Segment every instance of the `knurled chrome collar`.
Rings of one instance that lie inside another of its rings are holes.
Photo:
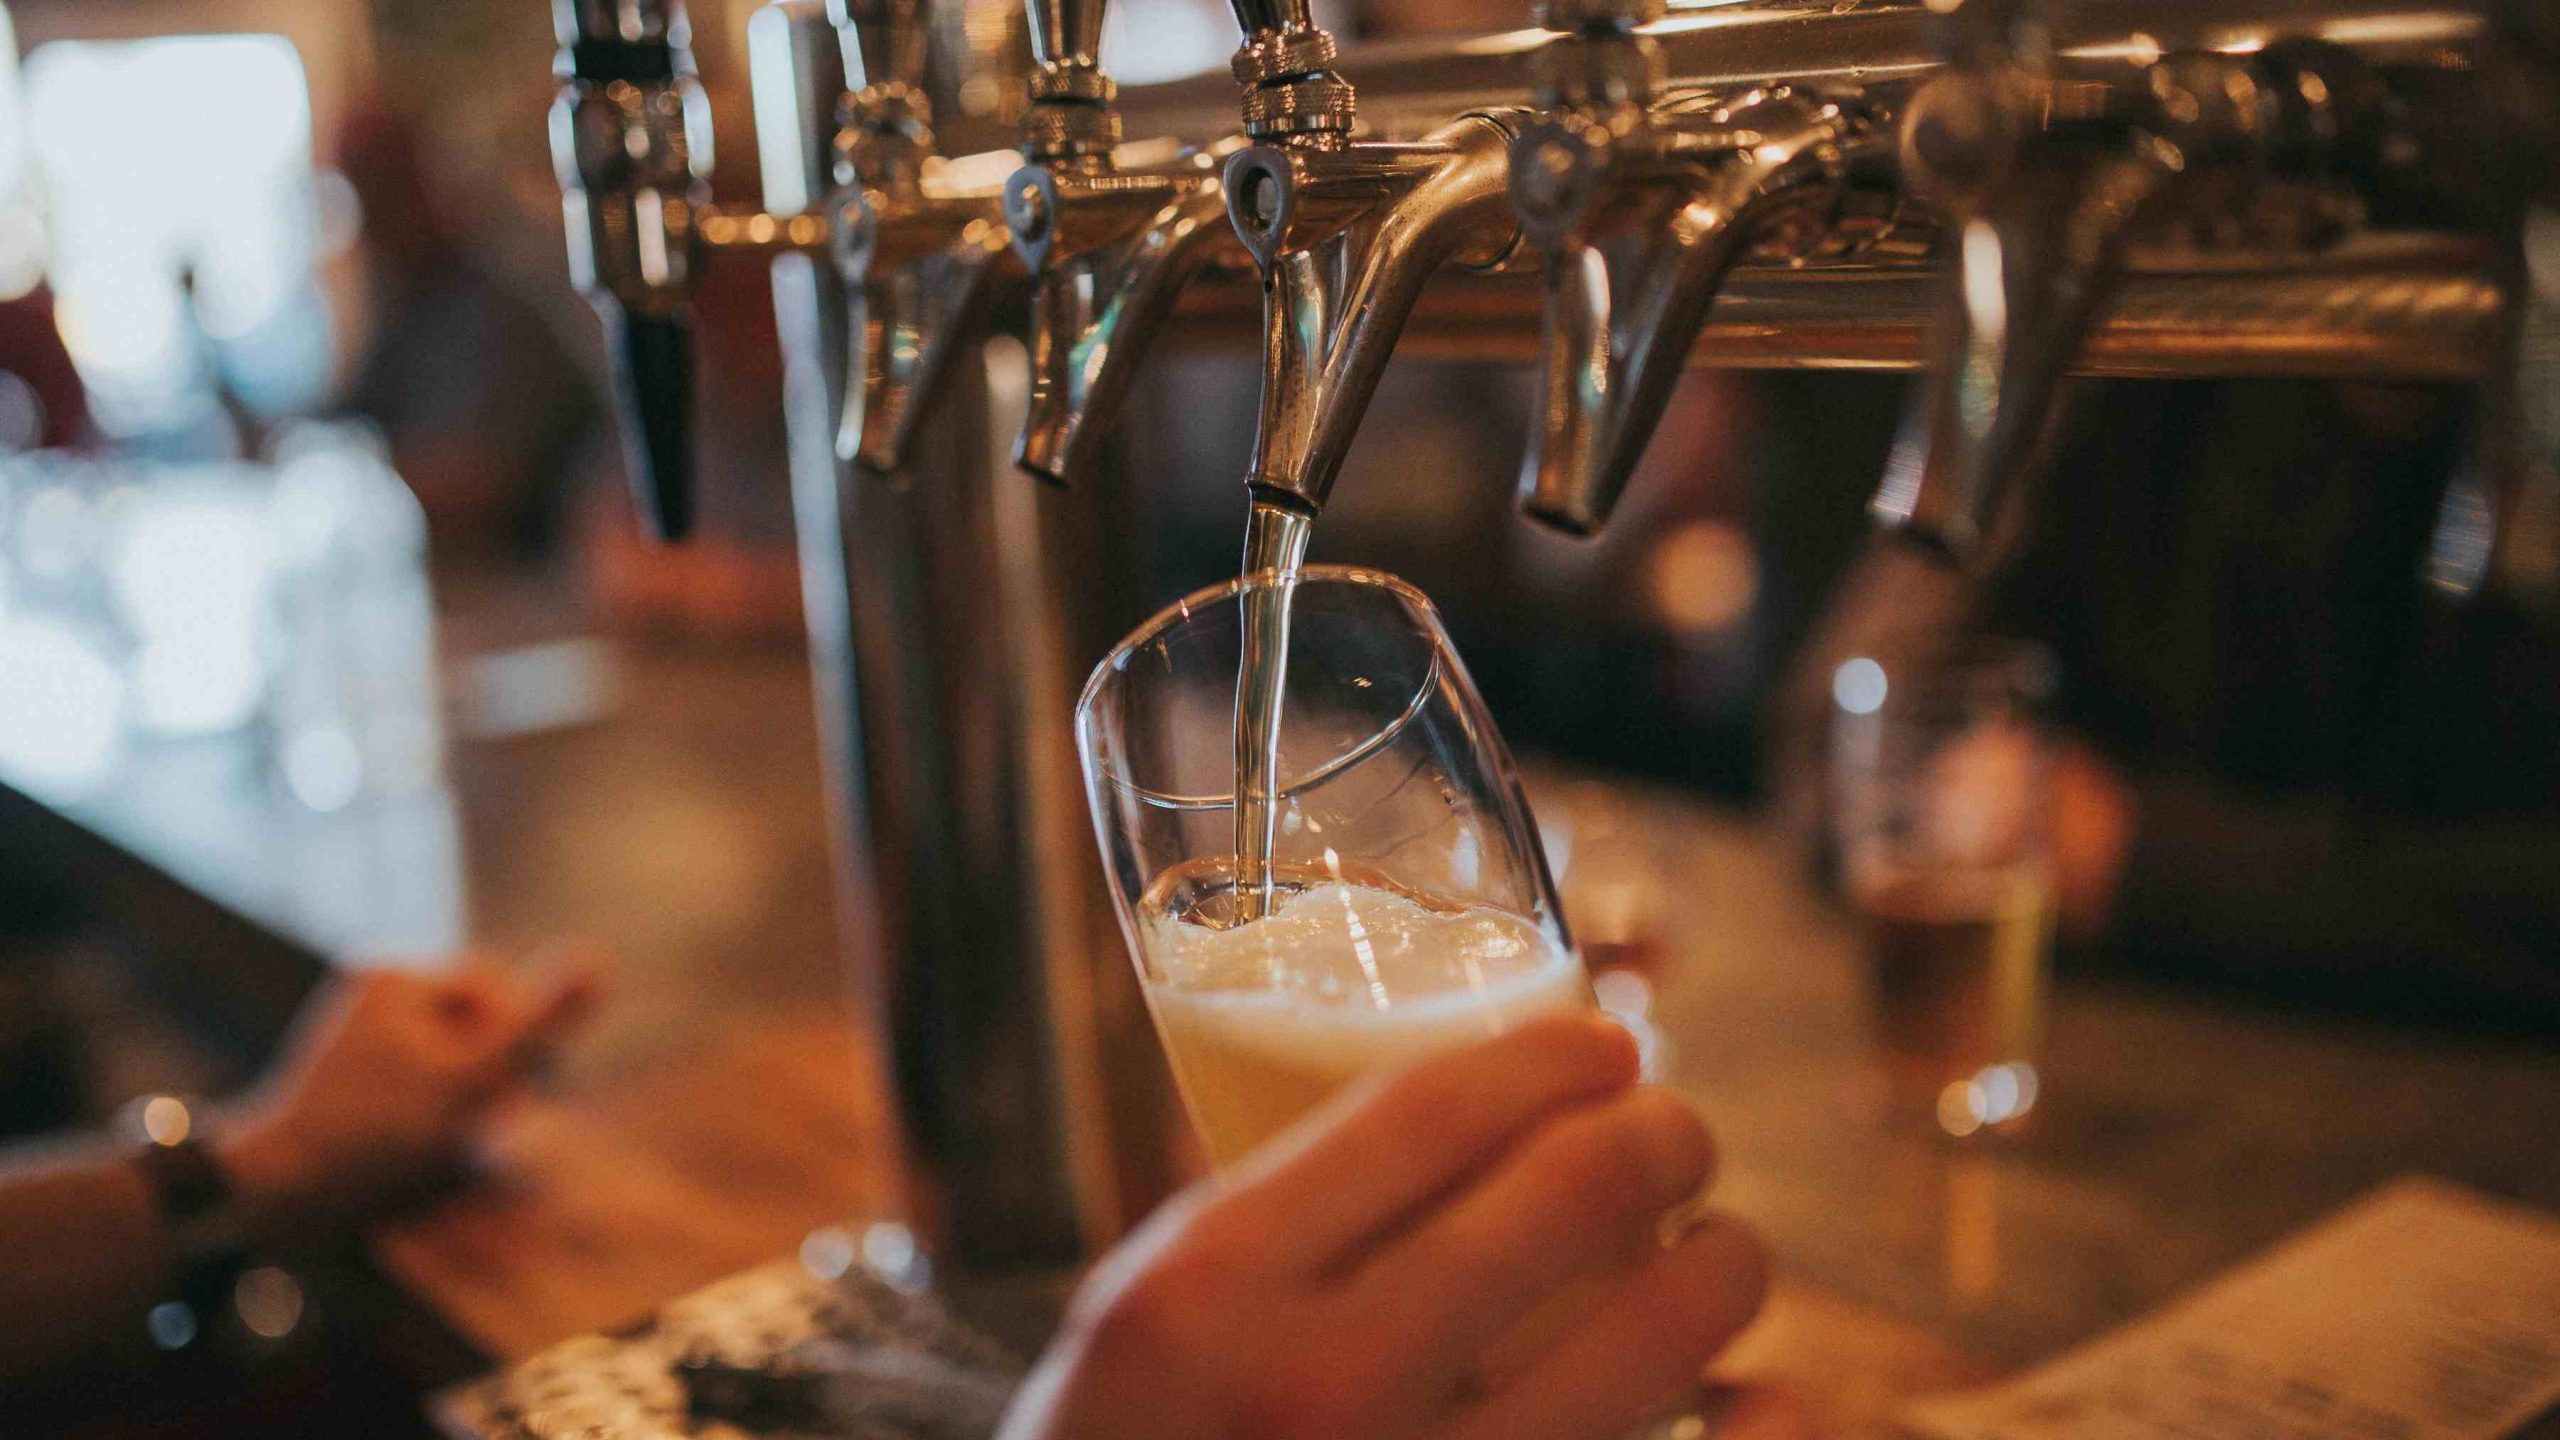
[[[1320,28],[1300,30],[1258,30],[1250,33],[1231,59],[1231,71],[1239,83],[1251,88],[1290,78],[1309,75],[1327,70],[1337,57],[1337,46],[1330,33]]]
[[[1356,93],[1353,86],[1337,74],[1324,73],[1260,85],[1246,91],[1242,100],[1242,116],[1245,133],[1258,140],[1316,133],[1348,133],[1356,120]]]
[[[1100,154],[1117,147],[1123,135],[1120,113],[1108,104],[1042,100],[1028,107],[1022,119],[1022,148],[1027,157],[1044,158]]]
[[[1100,104],[1116,99],[1116,85],[1109,76],[1094,66],[1082,64],[1045,64],[1035,69],[1029,79],[1029,99],[1036,103],[1044,101],[1076,101]]]

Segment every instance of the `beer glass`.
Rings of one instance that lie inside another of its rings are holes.
[[[2034,647],[1987,639],[1962,642],[1923,662],[1894,665],[1867,656],[1848,660],[1834,672],[1831,813],[1842,889],[1861,922],[1869,954],[1875,1034],[1897,1109],[1956,1137],[2016,1123],[2037,1101],[2036,1047],[2041,1027],[2055,905],[2050,856],[2049,753],[2039,714],[2049,687],[2050,662]]]
[[[1147,622],[1100,663],[1078,703],[1078,733],[1094,824],[1126,937],[1180,1088],[1213,1163],[1232,1162],[1359,1074],[1502,1031],[1535,1014],[1590,1006],[1591,989],[1570,940],[1513,762],[1429,601],[1405,582],[1371,570],[1312,566],[1290,577],[1269,570],[1190,595]],[[1249,612],[1266,599],[1287,605],[1287,640],[1278,714],[1268,912],[1239,903],[1236,701]]]

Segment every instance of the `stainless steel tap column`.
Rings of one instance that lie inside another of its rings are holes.
[[[1018,430],[1028,389],[1021,347],[987,328],[1018,282],[997,198],[1012,155],[941,156],[934,151],[918,7],[899,0],[874,15],[835,0],[848,41],[849,90],[836,140],[835,278],[844,299],[840,332],[804,323],[799,330],[843,345],[832,496],[816,496],[802,522],[812,549],[840,546],[854,677],[863,715],[872,888],[897,915],[879,947],[875,1004],[888,1030],[898,1106],[944,1258],[968,1265],[1071,1262],[1114,1237],[1177,1181],[1172,1100],[1090,851],[1071,733],[1072,699],[1085,671],[1136,618],[1127,527],[1111,523],[1108,491],[1047,497],[1020,481],[1000,443]]]
[[[681,336],[694,270],[725,255],[770,259],[786,364],[784,403],[810,635],[850,951],[881,1035],[914,1180],[904,1205],[948,1262],[975,1269],[1072,1263],[1107,1241],[1179,1179],[1172,1100],[1090,853],[1068,719],[1075,687],[1140,603],[1110,577],[1129,574],[1126,527],[1105,523],[1108,494],[1048,498],[1021,483],[994,439],[1017,430],[1027,388],[1019,345],[988,341],[985,323],[1012,264],[996,198],[1011,152],[947,158],[933,154],[921,18],[912,2],[777,0],[749,22],[768,211],[718,204],[706,190],[708,123],[681,52],[682,8],[646,0],[559,0],[565,92],[554,125],[578,271],[611,320],[639,316],[643,336]],[[647,506],[670,538],[686,528],[685,375],[674,346],[626,346],[626,411]]]

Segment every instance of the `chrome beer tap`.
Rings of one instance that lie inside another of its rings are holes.
[[[1879,520],[1951,555],[1966,553],[1993,527],[2007,484],[2043,431],[2057,388],[2122,275],[2128,241],[2165,218],[2198,177],[2229,160],[2262,155],[2279,126],[2282,102],[2242,54],[2215,52],[2063,58],[2056,53],[2042,0],[1963,0],[1939,24],[1944,68],[1912,97],[1902,121],[1902,164],[1912,184],[1949,211],[1938,321],[1930,337],[1927,374],[1871,508]]]
[[[1322,507],[1387,360],[1428,276],[1446,263],[1482,270],[1499,267],[1517,249],[1518,227],[1505,197],[1508,159],[1519,111],[1472,111],[1412,142],[1354,140],[1355,98],[1352,86],[1332,69],[1335,41],[1309,17],[1306,0],[1232,0],[1245,39],[1232,70],[1245,87],[1242,109],[1245,133],[1259,143],[1232,156],[1224,171],[1227,211],[1262,277],[1264,382],[1248,483],[1255,496],[1309,513]]]
[[[2514,197],[2497,259],[2505,305],[2498,360],[2479,403],[2470,452],[2447,488],[2425,569],[2430,582],[2457,599],[2506,606],[2545,626],[2560,625],[2560,99],[2555,99],[2554,76],[2560,74],[2560,14],[2526,0],[2508,0],[2494,14],[2502,41],[2483,74],[2485,128],[2506,143],[2502,190]]]
[[[714,202],[709,185],[712,139],[709,107],[695,75],[682,0],[552,0],[561,90],[550,115],[551,146],[563,200],[572,277],[603,316],[630,478],[640,512],[661,539],[681,540],[691,528],[692,285],[698,268],[723,251],[760,256],[824,248],[827,224],[814,215],[781,216]]]
[[[921,0],[830,0],[831,13],[845,38],[848,85],[837,144],[834,246],[850,304],[848,378],[837,442],[839,456],[878,476],[900,475],[922,411],[963,347],[979,337],[996,282],[1007,267],[1008,238],[993,155],[952,160],[937,156],[924,80],[925,42]]]
[[[1870,171],[1882,156],[1881,129],[1859,98],[1780,85],[1663,100],[1661,48],[1638,27],[1663,16],[1663,0],[1546,0],[1540,19],[1563,37],[1534,53],[1536,88],[1547,119],[1523,131],[1512,147],[1510,193],[1523,233],[1545,255],[1538,406],[1520,482],[1520,504],[1531,517],[1569,533],[1593,534],[1606,522],[1652,434],[1727,271],[1749,249],[1801,255],[1834,231],[1853,168]]]
[[[572,277],[606,321],[610,361],[635,500],[656,533],[668,540],[683,538],[691,526],[690,415],[692,356],[690,292],[699,222],[710,201],[710,126],[707,102],[695,78],[685,13],[678,0],[553,0],[561,90],[551,114],[551,142],[566,217]]]
[[[1024,163],[1005,184],[1004,209],[1015,251],[1034,278],[1028,337],[1031,365],[1030,413],[1016,451],[1017,465],[1035,477],[1072,484],[1085,480],[1153,337],[1170,316],[1183,285],[1204,266],[1228,257],[1245,262],[1226,214],[1219,165],[1242,142],[1231,139],[1177,151],[1159,162],[1123,165],[1114,155],[1123,138],[1115,84],[1097,63],[1103,0],[1028,0],[1035,67],[1021,145]]]

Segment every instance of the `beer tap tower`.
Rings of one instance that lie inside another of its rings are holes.
[[[1130,558],[1145,506],[1101,457],[1147,350],[1188,315],[1259,313],[1263,387],[1256,432],[1235,445],[1256,501],[1314,514],[1344,463],[1393,349],[1535,360],[1542,376],[1520,489],[1532,517],[1577,533],[1605,525],[1684,367],[1919,368],[1925,375],[1873,510],[1947,568],[1988,563],[2027,504],[2069,504],[2066,481],[2018,485],[2068,374],[2491,381],[2480,461],[2449,502],[2432,575],[2443,588],[2544,604],[2560,566],[2551,335],[2560,41],[2534,0],[1670,0],[1546,0],[1539,29],[1343,52],[1299,0],[1233,0],[1243,39],[1228,75],[1120,89],[1100,69],[1101,0],[1030,0],[1023,117],[1020,152],[938,153],[917,0],[774,0],[750,28],[769,210],[734,207],[707,193],[708,125],[675,0],[556,0],[564,89],[553,127],[577,276],[608,319],[643,507],[670,538],[685,530],[687,288],[699,267],[733,251],[774,260],[808,610],[846,871],[870,880],[853,917],[922,1189],[945,1254],[962,1262],[1069,1260],[1141,1212],[1177,1174],[1166,1143],[1178,1124],[1089,849],[1067,720],[1077,680],[1137,615]]]

